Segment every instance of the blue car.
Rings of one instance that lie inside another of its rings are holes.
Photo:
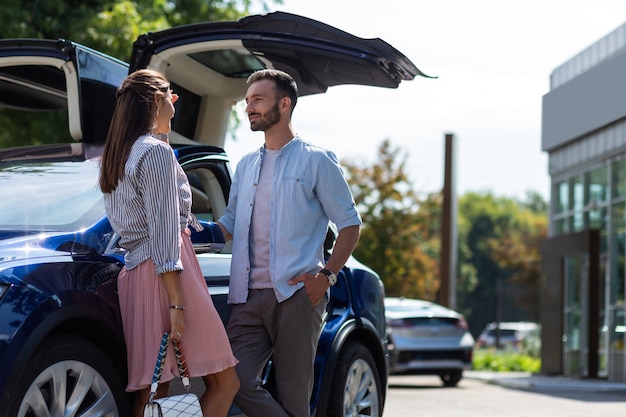
[[[97,186],[100,153],[114,106],[114,94],[122,79],[132,70],[148,67],[165,73],[180,97],[170,140],[193,188],[193,210],[206,229],[191,236],[211,295],[225,323],[230,311],[226,302],[231,254],[214,222],[224,212],[230,188],[231,168],[223,147],[232,105],[244,97],[246,77],[254,70],[267,67],[283,69],[294,75],[303,95],[322,93],[330,86],[352,83],[392,88],[422,73],[403,55],[380,39],[360,39],[323,23],[281,12],[249,17],[233,22],[212,22],[179,27],[140,36],[135,43],[129,64],[67,40],[0,39],[0,107],[33,112],[32,117],[46,117],[46,112],[60,112],[68,116],[67,143],[0,149],[0,417],[64,415],[83,416],[129,416],[129,398],[125,392],[126,360],[115,278],[123,265],[123,253],[105,215],[102,196]],[[376,273],[352,258],[340,273],[325,314],[315,365],[315,386],[311,401],[311,413],[316,417],[354,415],[382,417],[389,371],[383,285]],[[332,251],[332,227],[326,245]],[[268,365],[268,385],[271,389],[271,361]]]

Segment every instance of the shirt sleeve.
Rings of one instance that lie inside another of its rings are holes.
[[[316,185],[316,194],[322,205],[330,221],[336,224],[338,231],[347,226],[361,225],[361,218],[357,210],[355,202],[344,175],[343,169],[334,153],[330,151],[326,151],[318,164],[319,170]]]
[[[222,224],[231,235],[234,235],[234,229],[235,215],[237,207],[239,180],[241,173],[244,169],[245,160],[243,158],[239,163],[237,168],[235,171],[232,182],[230,188],[228,202],[224,213],[218,220],[220,224]]]
[[[157,274],[183,269],[182,263],[180,259],[180,228],[176,171],[177,162],[171,148],[165,144],[159,144],[152,147],[140,161],[139,174],[139,182],[142,188],[142,194],[146,212],[146,221],[150,238],[150,256],[155,264]]]

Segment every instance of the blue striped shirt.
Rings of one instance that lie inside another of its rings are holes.
[[[323,244],[330,220],[336,224],[338,230],[348,226],[361,225],[361,220],[341,167],[334,153],[312,145],[296,136],[281,149],[275,161],[270,206],[269,230],[270,258],[269,262],[270,274],[277,300],[281,302],[293,295],[304,284],[288,285],[288,280],[304,272],[316,273],[324,266]],[[226,210],[219,221],[233,236],[233,255],[230,281],[229,304],[245,303],[247,299],[250,268],[249,239],[255,198],[264,151],[262,146],[260,149],[243,157],[237,165]]]
[[[132,148],[125,166],[124,176],[113,192],[104,194],[105,207],[107,215],[114,231],[121,235],[120,245],[129,252],[125,255],[126,268],[131,270],[147,259],[151,258],[155,264],[156,274],[183,269],[180,257],[180,234],[182,229],[186,227],[191,218],[191,190],[184,171],[178,162],[170,145],[149,135],[145,135],[137,139]]]

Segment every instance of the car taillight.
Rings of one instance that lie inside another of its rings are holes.
[[[407,328],[412,327],[412,326],[411,322],[401,319],[393,319],[388,322],[389,327],[396,328]]]
[[[460,328],[458,329],[466,330],[468,329],[468,325],[464,317],[460,317],[455,323],[455,327]]]

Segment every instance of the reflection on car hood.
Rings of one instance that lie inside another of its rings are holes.
[[[4,231],[0,231],[0,262],[4,262],[25,259],[29,259],[62,255],[67,255],[69,251],[63,249],[69,247],[73,247],[74,238],[74,234],[58,233],[35,233]]]
[[[105,218],[89,229],[74,233],[60,232],[41,232],[0,230],[0,262],[5,262],[24,259],[29,259],[62,255],[73,255],[80,254],[84,255],[101,254],[105,252],[106,245],[112,232],[108,222]]]

